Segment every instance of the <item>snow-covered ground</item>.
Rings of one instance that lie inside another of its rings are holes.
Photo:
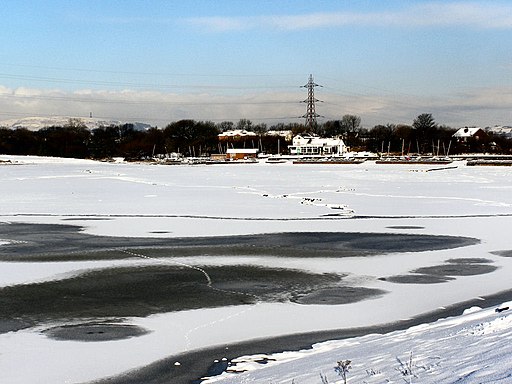
[[[509,289],[512,259],[491,252],[511,250],[512,246],[508,233],[512,219],[512,167],[467,167],[462,163],[452,163],[452,169],[426,171],[441,167],[420,165],[379,165],[369,162],[357,165],[238,164],[206,166],[160,166],[144,164],[105,163],[82,160],[0,156],[0,160],[11,160],[12,164],[0,164],[0,221],[11,222],[72,224],[83,226],[85,232],[96,235],[152,237],[184,237],[286,232],[348,232],[399,233],[464,236],[480,239],[479,244],[447,250],[396,253],[373,257],[329,258],[283,258],[242,255],[238,258],[218,257],[192,257],[161,260],[138,258],[120,261],[45,263],[0,262],[0,286],[58,279],[93,268],[108,268],[129,263],[176,263],[180,265],[255,265],[329,273],[347,274],[346,282],[352,285],[385,290],[388,294],[366,301],[342,305],[302,305],[290,303],[268,303],[157,314],[144,318],[125,319],[126,323],[141,326],[153,332],[126,340],[92,343],[50,340],[41,331],[50,325],[0,335],[0,370],[3,383],[77,383],[117,374],[171,355],[221,343],[303,332],[375,325],[413,317],[441,307]],[[280,355],[284,363],[262,365],[254,372],[226,380],[233,382],[258,382],[320,383],[320,370],[334,382],[332,366],[340,359],[353,360],[350,376],[357,382],[380,383],[404,380],[396,369],[397,357],[405,361],[413,350],[414,375],[411,382],[452,383],[461,377],[461,382],[498,382],[497,377],[511,375],[510,362],[503,357],[512,352],[508,313],[495,314],[492,309],[403,332],[324,344],[312,351]],[[484,258],[499,269],[489,274],[462,276],[441,284],[396,284],[378,278],[406,274],[415,268],[441,265],[458,258]],[[486,378],[480,379],[471,372],[490,363],[494,364],[482,373]],[[496,354],[492,353],[495,343],[501,343]],[[0,239],[0,245],[13,242],[9,239]],[[484,331],[475,331],[479,323]]]
[[[404,331],[398,331],[383,335],[375,334],[346,340],[321,343],[313,346],[313,350],[283,352],[279,354],[250,356],[241,357],[233,362],[227,373],[206,380],[204,384],[213,383],[225,384],[232,383],[322,383],[320,374],[330,383],[343,383],[342,378],[335,370],[339,362],[350,361],[350,368],[346,374],[348,383],[510,383],[512,379],[511,341],[512,337],[512,309],[497,314],[493,309],[482,310],[477,307],[471,307],[463,316],[440,320],[434,323],[412,327]],[[512,307],[511,303],[505,303],[500,308]]]

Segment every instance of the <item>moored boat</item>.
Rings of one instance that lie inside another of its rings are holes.
[[[425,165],[440,164],[449,164],[453,162],[453,160],[447,157],[443,158],[435,157],[411,157],[406,156],[402,157],[387,157],[376,160],[376,164],[421,164]]]
[[[364,160],[366,159],[344,158],[318,158],[316,159],[301,159],[295,160],[294,159],[293,164],[346,164],[360,164],[366,161]]]

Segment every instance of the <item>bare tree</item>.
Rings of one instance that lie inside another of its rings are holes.
[[[342,125],[345,132],[345,138],[348,146],[354,145],[359,131],[361,127],[361,119],[359,116],[346,114],[342,118]]]

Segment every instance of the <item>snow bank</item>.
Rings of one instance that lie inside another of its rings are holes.
[[[314,345],[311,350],[266,355],[246,356],[233,360],[227,372],[219,376],[210,378],[204,383],[260,383],[264,382],[281,383],[319,383],[321,374],[330,382],[342,382],[334,369],[338,361],[350,360],[351,368],[348,373],[349,382],[376,383],[394,382],[449,383],[460,382],[477,383],[509,383],[512,376],[512,361],[509,357],[512,353],[512,310],[497,313],[492,309],[488,309],[441,321],[383,335],[371,335],[345,340],[328,342]],[[500,307],[510,307],[510,303],[505,303]]]

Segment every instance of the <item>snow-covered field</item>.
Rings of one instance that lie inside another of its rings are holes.
[[[355,165],[240,164],[205,166],[160,166],[144,164],[105,163],[82,160],[0,156],[0,160],[11,160],[13,164],[0,164],[0,222],[40,223],[81,225],[86,233],[96,235],[144,237],[186,237],[288,232],[359,232],[465,236],[480,239],[479,244],[446,250],[395,253],[372,257],[324,258],[277,257],[241,255],[237,258],[211,256],[170,258],[163,260],[138,257],[121,261],[0,262],[0,286],[4,286],[57,279],[91,269],[100,269],[133,263],[172,263],[191,266],[236,265],[254,265],[347,275],[344,281],[348,284],[385,290],[387,294],[365,301],[341,305],[303,305],[291,303],[263,303],[157,314],[147,317],[125,319],[125,323],[138,325],[152,332],[139,337],[105,342],[58,341],[40,333],[54,323],[20,331],[0,334],[0,370],[2,383],[78,383],[118,374],[182,352],[223,343],[295,333],[376,325],[413,317],[445,306],[510,289],[512,258],[498,254],[512,249],[509,230],[512,219],[512,167],[467,167],[462,163],[453,163],[452,169],[426,171],[440,167],[420,165],[377,165],[371,162]],[[459,380],[464,383],[511,381],[512,338],[508,311],[496,314],[493,308],[453,319],[381,336],[372,335],[360,338],[323,344],[308,352],[285,353],[276,357],[279,363],[259,364],[257,370],[241,375],[216,378],[231,382],[318,383],[320,371],[333,383],[337,379],[332,368],[339,359],[353,360],[350,376],[356,382],[380,383],[393,382],[451,383]],[[446,265],[451,259],[481,259],[498,268],[492,273],[461,276],[440,284],[399,284],[378,278],[408,274],[416,268]],[[405,363],[413,351],[413,377],[403,377],[397,368],[397,358]],[[12,243],[12,239],[0,239],[0,246]]]

